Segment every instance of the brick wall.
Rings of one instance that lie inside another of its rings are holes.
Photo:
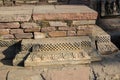
[[[97,18],[97,12],[94,11],[90,9],[85,6],[75,6],[70,8],[75,8],[77,9],[73,9],[77,12],[75,12],[71,9],[71,10],[67,9],[71,7],[69,6],[56,6],[56,8],[53,7],[55,6],[44,6],[28,7],[24,8],[24,6],[22,7],[6,7],[0,8],[0,15],[1,13],[0,20],[0,38],[3,39],[32,39],[46,37],[59,37],[74,36],[89,35],[91,34],[92,26],[93,24],[94,26]],[[83,8],[90,12],[83,12],[85,11],[81,9]],[[52,14],[52,11],[56,11],[54,12]],[[13,11],[16,10],[18,11]],[[65,11],[64,13],[62,12]],[[44,11],[45,9],[45,13]],[[47,13],[46,11],[47,9]],[[68,12],[66,11],[68,10]],[[57,13],[58,12],[60,13]]]

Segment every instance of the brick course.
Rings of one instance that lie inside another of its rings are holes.
[[[41,34],[43,38],[43,34],[45,33],[44,37],[45,36],[50,37],[61,37],[74,36],[83,35],[87,35],[92,32],[92,28],[91,25],[94,25],[95,20],[97,17],[97,12],[94,11],[85,6],[75,6],[63,5],[65,6],[58,5],[52,6],[54,5],[45,5],[41,6],[24,6],[18,7],[20,6],[14,7],[0,7],[0,36],[5,38],[21,39],[41,38]],[[36,1],[38,0],[33,0]],[[20,0],[16,0],[18,1]],[[9,1],[8,2],[9,4]]]
[[[11,29],[10,32],[10,34],[16,34],[23,33],[23,29]]]
[[[50,37],[65,37],[66,35],[66,31],[53,31],[48,33]]]
[[[20,24],[17,22],[13,22],[11,23],[0,23],[0,29],[13,29],[20,28]]]

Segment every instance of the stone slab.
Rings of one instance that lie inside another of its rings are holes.
[[[18,33],[20,34],[15,34],[15,38],[18,39],[29,39],[33,38],[33,34],[31,33]]]
[[[39,32],[34,32],[34,39],[39,39],[48,37],[47,36],[47,34]]]
[[[13,62],[12,62],[14,66],[20,66],[24,64],[24,60],[25,62],[27,55],[28,57],[29,52],[25,51],[21,51],[23,52],[19,52],[15,57],[13,60]]]
[[[40,75],[40,71],[36,70],[22,69],[20,70],[11,70],[9,73],[7,78],[9,78],[6,80],[42,80],[42,77]],[[17,76],[17,77],[16,78],[16,76]]]
[[[57,3],[57,0],[48,0],[48,3]]]
[[[26,22],[21,24],[21,28],[27,29],[30,28],[38,28],[39,27],[36,23],[30,22]]]
[[[29,21],[31,18],[32,12],[32,8],[31,10],[29,9],[25,9],[27,10],[23,9],[19,9],[18,7],[18,10],[16,6],[16,8],[12,7],[11,7],[7,9],[6,10],[3,6],[1,9],[0,7],[0,22],[7,22],[20,21],[20,22],[23,21],[21,22],[25,21]],[[2,10],[2,8],[3,8],[3,9]]]
[[[8,34],[6,35],[2,35],[1,34],[0,39],[15,39],[14,35]]]
[[[46,80],[59,80],[57,79],[62,80],[89,80],[90,72],[90,68],[86,66],[80,66],[79,68],[75,69],[68,69],[70,68],[63,70],[51,70],[42,74],[45,79]]]
[[[92,37],[93,37],[95,41],[96,39],[98,43],[109,43],[111,40],[111,36],[98,26],[95,25],[93,28],[92,33]]]
[[[0,79],[2,80],[6,80],[7,74],[10,72],[7,70],[0,70]]]
[[[67,33],[66,31],[50,31],[52,32],[48,32],[48,35],[51,37],[64,37],[68,34]]]
[[[79,20],[78,21],[74,21],[73,20],[72,25],[85,25],[96,24],[96,20]]]
[[[114,53],[116,53],[120,50],[111,42],[107,43],[103,43],[105,44],[101,43],[96,44],[98,45],[98,49],[101,54],[106,55]]]
[[[66,50],[62,51],[48,51],[50,52],[46,51],[42,52],[43,51],[35,52],[30,53],[30,54],[25,61],[24,64],[25,67],[38,66],[42,66],[45,65],[43,66],[50,65],[63,65],[67,64],[71,65],[80,64],[87,64],[91,62],[90,59],[91,59],[89,55],[83,50],[71,50],[67,51]]]
[[[50,26],[56,27],[63,26],[63,27],[67,26],[67,23],[60,21],[49,21]]]
[[[78,37],[64,37],[50,38],[45,38],[33,40],[34,39],[28,39],[30,40],[23,39],[21,44],[22,50],[28,50],[34,46],[38,47],[38,50],[43,50],[41,49],[45,50],[49,50],[47,51],[52,50],[62,50],[66,49],[64,50],[75,49],[80,49],[82,47],[91,47],[91,39],[87,36],[82,36]],[[44,47],[39,47],[42,45]]]
[[[15,29],[20,27],[20,24],[17,22],[13,22],[11,23],[0,23],[0,29]]]
[[[74,8],[74,6],[70,7],[68,6],[70,5],[64,7],[68,7],[66,8],[57,9],[56,6],[49,6],[51,7],[45,6],[42,10],[41,6],[37,7],[34,8],[33,17],[33,18],[35,21],[40,20],[80,20],[87,19],[88,20],[93,19],[97,19],[97,12],[96,12],[93,10],[85,6],[79,6]]]

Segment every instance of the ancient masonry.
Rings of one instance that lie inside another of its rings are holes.
[[[0,0],[0,6],[12,6],[16,5],[14,6],[19,5],[27,5],[25,4],[30,5],[33,4],[31,5],[36,5],[43,4],[41,5],[46,4],[69,4],[71,0]],[[93,2],[92,0],[80,0],[80,2],[78,3],[89,5],[90,1]]]
[[[95,24],[98,15],[97,12],[85,6],[81,6],[57,5],[44,5],[40,6],[26,6],[6,7],[0,7],[0,55],[0,59],[13,59],[13,65],[19,65],[24,62],[24,66],[39,66],[43,65],[74,64],[82,64],[89,63],[92,61],[96,61],[101,59],[99,55],[102,54],[109,54],[114,53],[118,51],[118,48],[111,42],[111,38],[109,34],[108,34]]]

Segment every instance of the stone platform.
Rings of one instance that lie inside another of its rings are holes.
[[[30,62],[30,60],[32,60],[34,65],[36,65],[36,60],[39,59],[37,64],[42,65],[38,63],[42,60],[41,56],[42,57],[44,57],[42,62],[46,65],[46,64],[52,65],[52,63],[56,64],[71,64],[75,63],[77,64],[90,63],[91,61],[95,61],[102,60],[99,58],[99,54],[110,54],[114,53],[118,51],[118,49],[111,41],[111,36],[108,34],[98,26],[94,23],[96,23],[97,15],[99,14],[95,11],[86,6],[80,5],[81,6],[75,5],[44,5],[40,6],[24,6],[4,7],[0,7],[0,26],[1,24],[0,31],[0,47],[6,47],[0,50],[2,58],[1,59],[5,56],[5,59],[13,59],[14,57],[13,64],[14,65],[18,65],[22,63],[26,66],[32,66]],[[63,62],[60,60],[57,61],[55,60],[51,61],[51,64],[47,61],[46,63],[46,58],[56,58],[56,56],[61,58],[62,54],[62,58],[67,57],[67,59],[63,59]],[[70,56],[75,54],[80,57],[78,59],[74,56]],[[73,58],[74,59],[76,60],[72,62]],[[10,53],[8,52],[13,52],[14,53]],[[37,56],[35,55],[39,55],[39,57]],[[55,63],[53,62],[55,61],[57,62]],[[83,55],[81,56],[78,55]],[[35,58],[33,57],[36,56]]]
[[[97,14],[98,13],[93,10],[85,6],[56,5],[44,5],[40,6],[27,6],[5,7],[0,7],[0,62],[0,79],[5,80],[58,80],[57,77],[61,80],[95,80],[99,79],[103,80],[103,78],[106,79],[111,80],[117,79],[119,80],[119,74],[117,76],[117,70],[114,75],[110,73],[109,73],[111,69],[115,70],[120,69],[117,67],[109,68],[105,68],[109,66],[109,64],[103,65],[99,62],[97,62],[97,67],[94,62],[95,61],[100,61],[108,58],[101,57],[101,56],[115,53],[119,51],[117,47],[111,42],[111,36],[103,30],[103,29],[96,25]],[[100,70],[105,72],[102,72],[108,77],[110,76],[111,79],[105,77],[101,74],[102,73],[96,72]],[[119,55],[114,54],[118,57],[116,61],[115,61],[119,67]],[[115,75],[117,77],[112,77]],[[112,63],[113,59],[112,61],[109,61]],[[18,66],[23,66],[21,67]]]

